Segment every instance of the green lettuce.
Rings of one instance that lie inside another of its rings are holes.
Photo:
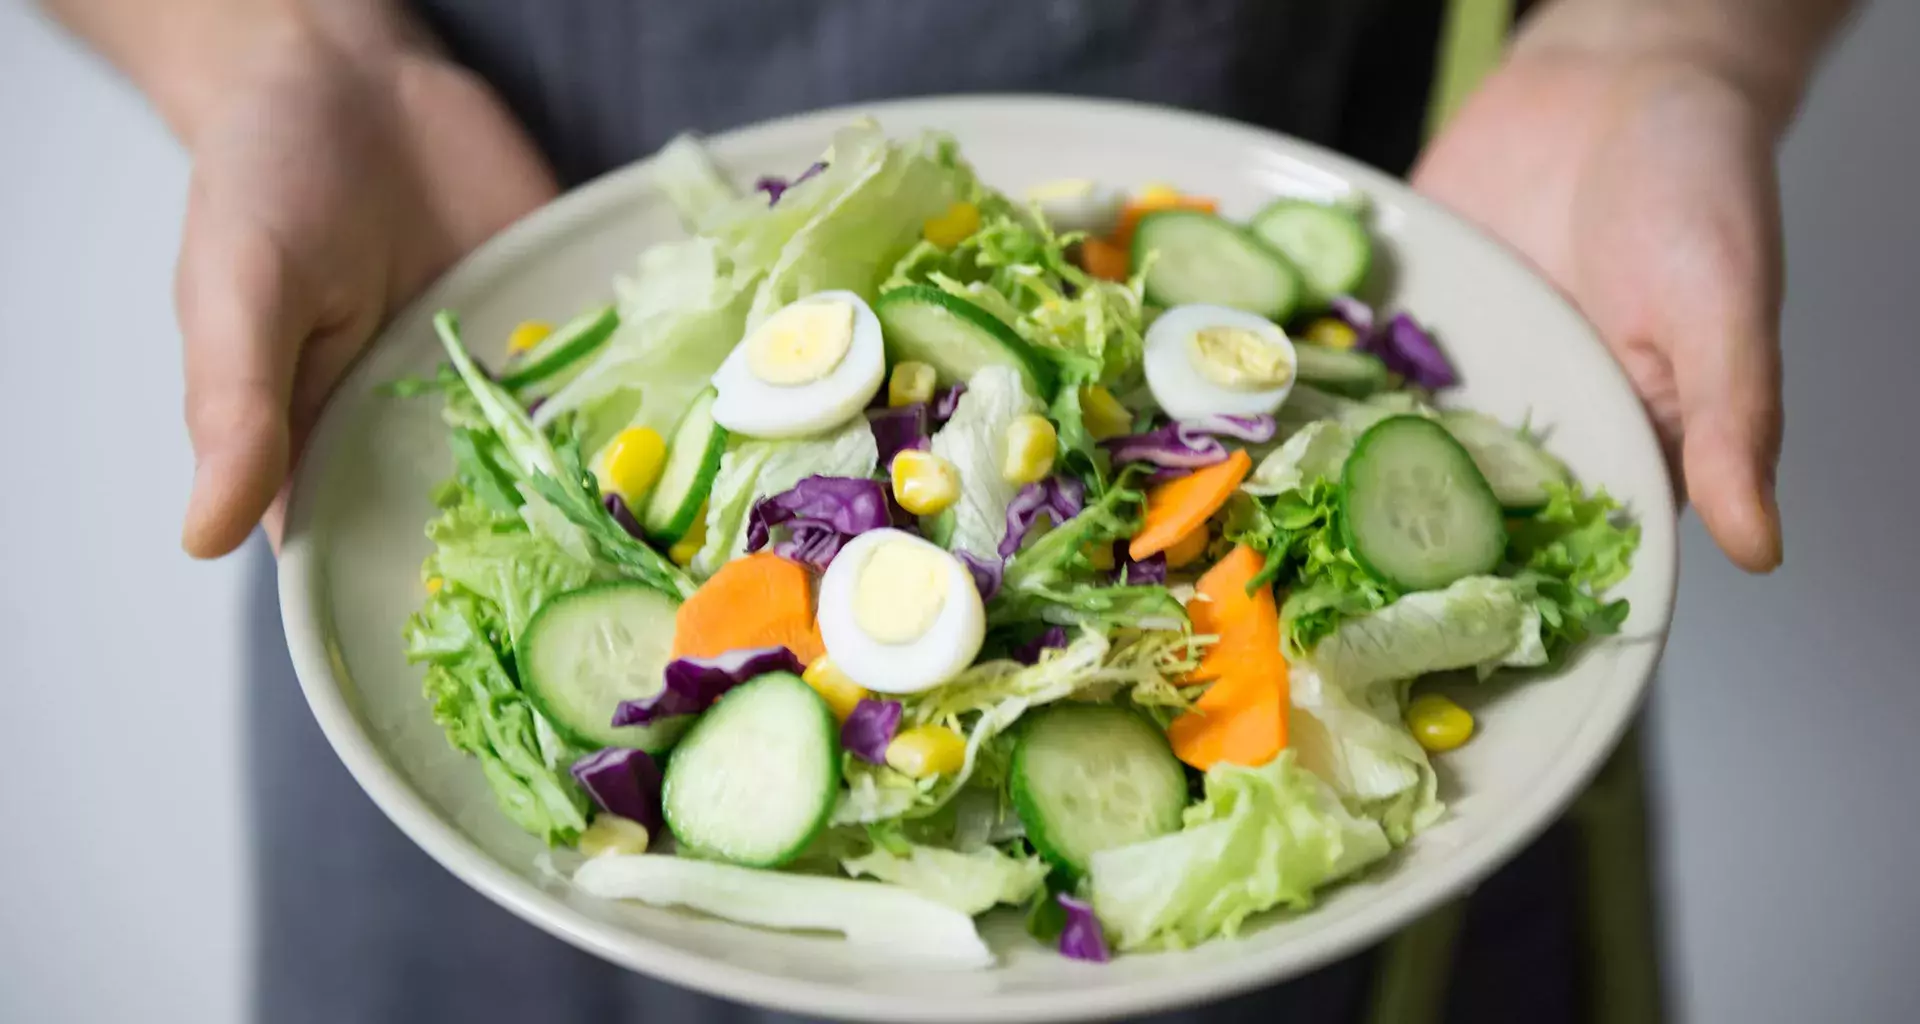
[[[1638,524],[1624,523],[1620,506],[1602,489],[1589,496],[1577,485],[1549,485],[1549,502],[1538,514],[1509,525],[1509,555],[1516,579],[1524,588],[1542,623],[1543,639],[1551,660],[1558,661],[1567,651],[1590,636],[1616,633],[1630,611],[1625,599],[1605,600],[1600,596],[1627,576],[1642,535]]]
[[[1402,685],[1391,683],[1376,684],[1351,693],[1344,686],[1329,684],[1308,662],[1293,663],[1289,675],[1288,747],[1297,755],[1300,765],[1329,782],[1351,810],[1379,821],[1390,841],[1398,846],[1440,818],[1445,809],[1437,796],[1437,776],[1425,751],[1403,721]]]
[[[1355,434],[1337,420],[1311,422],[1295,432],[1279,447],[1262,459],[1242,486],[1241,491],[1260,497],[1274,497],[1291,492],[1302,492],[1319,479],[1337,480],[1353,445]]]
[[[1042,622],[1065,625],[1083,625],[1105,630],[1124,628],[1183,630],[1187,621],[1185,610],[1167,587],[1159,585],[1111,585],[1108,572],[1094,569],[1085,552],[1114,544],[1137,531],[1145,493],[1131,486],[1135,474],[1125,473],[1078,514],[1032,540],[1008,562],[1000,592],[988,606],[989,622],[996,626],[1016,626]]]
[[[788,490],[807,476],[869,477],[877,470],[878,446],[865,417],[857,417],[831,433],[812,438],[789,440],[750,440],[738,444],[724,455],[709,496],[706,539],[691,567],[697,576],[709,576],[726,562],[746,554],[748,515],[755,501]]]
[[[972,916],[999,904],[1017,905],[1026,902],[1044,883],[1048,869],[1038,856],[1012,856],[992,846],[982,846],[966,852],[905,842],[898,852],[879,845],[859,856],[842,859],[841,868],[854,878],[864,876],[899,885]]]
[[[1253,768],[1223,763],[1207,771],[1205,800],[1186,809],[1183,830],[1143,842],[1094,853],[1089,877],[1093,909],[1122,949],[1190,947],[1218,936],[1234,936],[1247,917],[1277,907],[1303,908],[1310,905],[1314,891],[1383,857],[1392,847],[1379,824],[1349,812],[1334,791],[1318,776],[1299,765],[1291,749],[1265,765]]]
[[[1313,648],[1345,619],[1383,607],[1397,596],[1395,589],[1367,574],[1349,550],[1338,528],[1339,502],[1337,483],[1324,475],[1304,487],[1283,492],[1267,499],[1239,493],[1229,504],[1225,536],[1233,542],[1246,544],[1265,555],[1265,566],[1255,582],[1259,584],[1278,578],[1289,594],[1281,609],[1284,643],[1290,657],[1297,658]]]
[[[988,366],[974,373],[949,420],[932,438],[931,451],[954,465],[960,481],[960,496],[952,507],[953,527],[946,546],[989,558],[995,557],[1005,532],[1007,510],[1020,487],[1006,480],[1001,466],[1007,428],[1021,415],[1040,411],[1041,405],[1026,389],[1018,372],[1007,366]]]
[[[428,563],[428,572],[483,599],[499,610],[510,642],[516,644],[535,613],[550,598],[585,585],[596,577],[596,563],[565,547],[550,534],[536,533],[524,516],[505,517],[489,510],[462,490],[457,503],[447,508],[427,527],[427,535],[437,546]]]
[[[1508,578],[1478,576],[1461,579],[1442,590],[1406,594],[1379,610],[1345,619],[1306,656],[1328,682],[1355,694],[1380,683],[1409,680],[1431,672],[1473,668],[1483,676],[1502,666],[1534,667],[1547,663],[1547,651],[1541,639],[1542,619],[1530,601],[1526,586]]]

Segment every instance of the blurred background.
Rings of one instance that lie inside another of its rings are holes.
[[[243,560],[196,564],[178,552],[177,528],[191,473],[169,282],[188,175],[184,156],[135,95],[19,2],[0,3],[0,402],[0,687],[0,756],[0,1021],[240,1021],[246,1014],[249,894],[239,729]],[[1912,408],[1920,349],[1911,314],[1920,220],[1912,169],[1920,163],[1919,3],[1881,0],[1868,7],[1832,57],[1782,154],[1790,285],[1785,320],[1788,424],[1779,495],[1788,526],[1786,567],[1768,579],[1747,579],[1724,563],[1692,517],[1684,526],[1680,605],[1646,737],[1653,781],[1667,973],[1677,1019],[1707,1021],[1907,1021],[1920,1001],[1920,888],[1911,881],[1920,757],[1920,670],[1905,656],[1920,569]]]

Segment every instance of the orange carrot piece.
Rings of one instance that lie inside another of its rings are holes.
[[[1196,528],[1200,527],[1223,506],[1246,477],[1252,466],[1251,457],[1243,450],[1236,449],[1227,460],[1157,486],[1149,490],[1143,528],[1129,543],[1129,552],[1134,561],[1142,560],[1171,547]]]
[[[787,647],[805,665],[825,651],[814,614],[811,576],[805,568],[767,551],[726,563],[677,609],[672,657],[714,657],[732,650],[777,646]]]
[[[1105,239],[1088,237],[1079,244],[1079,257],[1081,265],[1088,273],[1097,278],[1117,282],[1127,282],[1130,271],[1130,254],[1127,248]]]
[[[1219,205],[1212,197],[1181,195],[1147,195],[1131,199],[1123,206],[1118,225],[1109,240],[1123,251],[1130,250],[1133,236],[1140,220],[1150,213],[1176,209],[1210,213],[1216,213]]]
[[[1263,586],[1250,595],[1246,587],[1264,566],[1264,558],[1250,546],[1240,545],[1196,581],[1196,597],[1186,606],[1195,634],[1218,636],[1219,640],[1205,652],[1200,665],[1184,680],[1190,684],[1221,678],[1244,666],[1257,675],[1272,673],[1270,660],[1279,658],[1278,613],[1272,589]]]
[[[1168,735],[1172,748],[1182,762],[1204,771],[1221,762],[1253,766],[1268,763],[1285,748],[1286,738],[1285,696],[1277,686],[1248,684],[1246,692],[1235,694],[1234,702],[1218,701],[1216,707],[1201,707],[1208,697],[1231,684],[1223,679],[1204,695],[1194,710],[1179,716],[1169,726]]]
[[[1217,635],[1219,641],[1209,648],[1186,682],[1215,681],[1188,712],[1175,719],[1168,732],[1176,757],[1202,771],[1221,761],[1247,765],[1262,765],[1276,756],[1286,744],[1287,666],[1281,651],[1277,604],[1270,586],[1261,586],[1249,594],[1246,587],[1265,565],[1261,554],[1242,544],[1203,575],[1196,585],[1196,597],[1187,607],[1196,633]]]

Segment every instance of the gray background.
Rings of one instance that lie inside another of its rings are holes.
[[[244,1017],[248,903],[238,730],[242,562],[196,564],[177,552],[176,531],[190,475],[168,283],[186,183],[186,160],[138,100],[15,1],[0,0],[0,592],[0,1021],[235,1021]],[[1920,340],[1912,321],[1920,208],[1912,193],[1920,152],[1920,3],[1884,0],[1869,9],[1827,68],[1783,154],[1790,278],[1786,320],[1789,428],[1779,484],[1788,527],[1787,566],[1769,579],[1747,579],[1723,563],[1691,517],[1685,524],[1679,614],[1652,712],[1666,931],[1677,1007],[1694,1021],[1904,1021],[1920,1003],[1920,889],[1911,870],[1920,764],[1920,684],[1912,650],[1920,564],[1912,419]]]

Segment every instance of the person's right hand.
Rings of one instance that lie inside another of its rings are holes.
[[[301,40],[254,53],[247,71],[197,123],[189,139],[193,160],[191,191],[178,267],[176,299],[185,348],[187,421],[197,462],[182,544],[195,557],[218,557],[238,547],[260,521],[277,549],[287,475],[327,396],[382,322],[463,253],[555,194],[553,178],[526,137],[484,85],[462,69],[415,49],[374,58],[354,55],[320,41]]]

